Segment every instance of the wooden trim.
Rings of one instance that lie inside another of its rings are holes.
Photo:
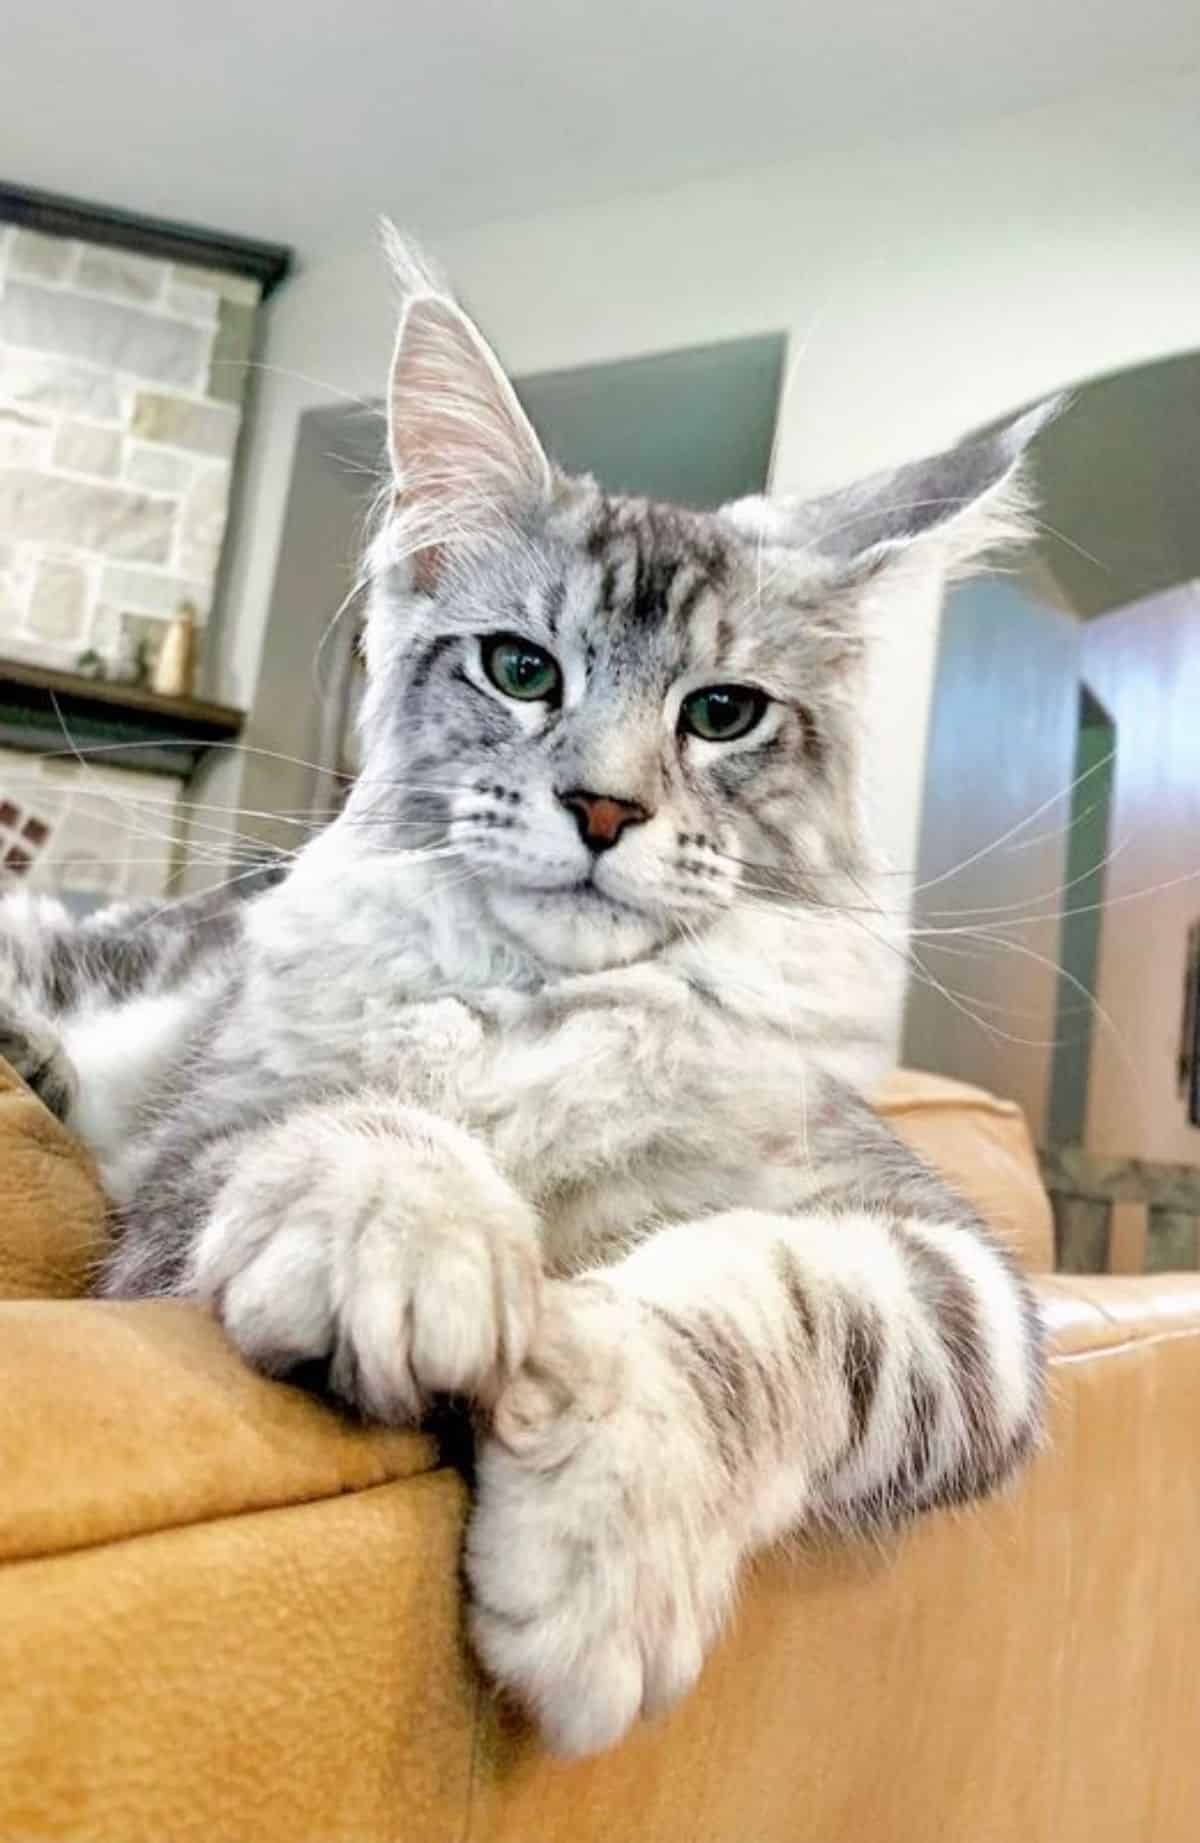
[[[50,235],[78,238],[91,243],[126,248],[145,255],[248,277],[259,282],[264,300],[289,274],[294,254],[288,246],[267,243],[85,202],[74,198],[0,181],[0,222],[9,222]]]
[[[232,707],[199,699],[165,697],[141,686],[126,685],[0,658],[0,699],[12,687],[46,694],[49,705],[56,696],[75,705],[94,704],[117,708],[127,714],[152,714],[192,727],[200,726],[216,735],[236,737],[242,726],[244,713]]]
[[[245,715],[234,708],[202,700],[166,698],[140,687],[121,685],[0,658],[0,741],[2,745],[68,761],[77,753],[86,761],[187,777],[207,749],[237,740]]]
[[[1129,1200],[1115,1202],[1111,1205],[1109,1228],[1108,1271],[1114,1274],[1134,1275],[1146,1272],[1147,1248],[1150,1230],[1150,1212],[1147,1203]]]
[[[1092,1154],[1077,1146],[1053,1146],[1039,1149],[1039,1162],[1044,1186],[1053,1194],[1106,1203],[1113,1201],[1138,1201],[1159,1208],[1200,1214],[1200,1167]]]

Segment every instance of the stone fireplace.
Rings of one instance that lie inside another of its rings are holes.
[[[188,609],[202,663],[216,593],[260,300],[287,268],[287,252],[0,187],[0,661],[132,688],[141,697],[170,620]],[[176,846],[175,806],[191,757],[183,755],[178,776],[136,772],[136,742],[116,767],[101,743],[75,755],[68,714],[55,737],[16,734],[19,747],[0,751],[0,885],[16,877],[81,895],[144,894],[163,890]]]
[[[253,278],[198,269],[10,226],[0,226],[0,643],[10,655],[70,667],[91,651],[112,670],[142,642],[154,649],[167,619],[186,601],[203,629],[210,610],[227,514],[260,286]]]

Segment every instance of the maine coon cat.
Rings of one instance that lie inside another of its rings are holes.
[[[388,399],[392,479],[371,550],[363,772],[342,815],[300,853],[280,884],[239,905],[216,898],[153,913],[118,910],[75,924],[55,904],[21,896],[5,903],[0,1046],[94,1149],[118,1212],[118,1238],[100,1288],[109,1295],[188,1294],[207,1301],[248,1361],[275,1375],[322,1363],[333,1391],[371,1417],[415,1423],[442,1393],[477,1404],[477,1494],[465,1552],[473,1636],[483,1660],[564,1753],[600,1749],[689,1689],[727,1615],[745,1558],[803,1525],[870,1531],[992,1490],[1028,1455],[1040,1427],[1041,1339],[1027,1286],[972,1210],[897,1142],[859,1096],[881,1071],[898,961],[870,898],[874,869],[859,810],[860,701],[866,635],[912,588],[960,570],[1020,521],[1019,461],[1040,416],[815,504],[744,502],[710,515],[614,497],[548,461],[491,351],[429,270],[396,243],[404,299]]]

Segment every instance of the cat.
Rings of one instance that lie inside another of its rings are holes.
[[[884,1070],[901,958],[885,929],[860,807],[863,670],[870,629],[919,586],[942,582],[1022,526],[1021,459],[1046,410],[934,458],[807,505],[752,499],[709,513],[618,497],[553,468],[486,341],[420,256],[391,238],[403,302],[387,401],[390,481],[370,549],[362,771],[340,816],[298,853],[282,880],[240,904],[222,897],[72,920],[54,902],[22,894],[4,903],[0,1046],[94,1150],[116,1211],[117,1239],[98,1286],[106,1296],[188,1295],[206,1303],[249,1363],[280,1377],[322,1366],[328,1388],[366,1416],[413,1425],[445,1394],[470,1401],[478,1426],[475,1500],[465,1543],[471,1631],[483,1663],[567,1756],[605,1748],[688,1690],[730,1612],[740,1569],[761,1548],[803,1527],[874,1532],[1000,1487],[1038,1444],[1042,1409],[1043,1341],[1028,1285],[976,1213],[897,1140],[861,1097]]]

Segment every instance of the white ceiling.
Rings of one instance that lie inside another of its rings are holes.
[[[194,223],[312,246],[339,232],[360,234],[382,209],[427,230],[665,184],[711,172],[909,133],[942,132],[958,122],[1100,87],[1119,88],[1190,63],[1200,51],[1195,0],[840,0],[428,0],[406,6],[373,0],[116,0],[86,8],[57,0],[6,0],[0,38],[0,177]]]

